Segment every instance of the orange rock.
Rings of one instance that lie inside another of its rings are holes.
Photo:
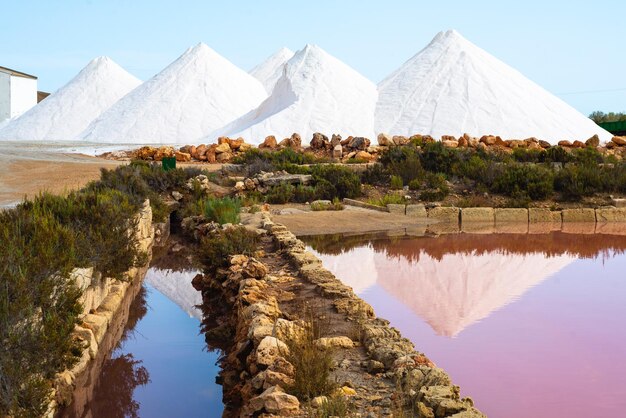
[[[626,146],[626,137],[620,136],[615,136],[612,138],[612,142],[619,146]]]
[[[263,143],[259,145],[259,148],[268,148],[273,149],[277,147],[277,141],[275,137],[276,136],[271,135],[266,137]]]
[[[558,145],[562,147],[572,147],[573,144],[570,141],[566,140],[562,140],[558,142]]]
[[[245,142],[243,138],[240,137],[236,139],[229,139],[228,143],[229,143],[231,149],[234,150],[238,150],[244,142]]]
[[[187,162],[191,161],[191,155],[188,153],[181,152],[179,151],[175,151],[174,154],[176,161],[181,162]]]

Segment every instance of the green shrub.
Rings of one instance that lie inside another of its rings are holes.
[[[311,204],[311,210],[314,211],[336,211],[345,209],[343,203],[338,199],[336,198],[329,204],[319,202],[315,202]]]
[[[522,162],[529,162],[538,163],[546,160],[546,151],[537,149],[515,148],[513,151],[512,156],[515,161]]]
[[[336,165],[319,165],[312,167],[311,172],[318,191],[318,199],[324,199],[331,200],[336,197],[341,199],[346,198],[354,198],[360,196],[361,192],[361,183],[359,175],[349,168]]]
[[[379,198],[373,198],[368,200],[367,203],[378,206],[386,207],[388,203],[389,204],[402,204],[406,203],[406,199],[402,196],[397,194],[390,193],[383,196]]]
[[[448,193],[444,191],[437,189],[433,189],[435,190],[425,190],[420,193],[419,198],[420,200],[430,202],[436,201],[440,201],[444,200]]]
[[[260,242],[258,235],[242,226],[238,226],[225,230],[220,230],[213,233],[202,238],[196,253],[198,261],[203,265],[206,272],[210,274],[214,273],[217,269],[228,267],[229,265],[230,256],[235,255],[242,254],[250,256],[255,252]]]
[[[391,178],[390,185],[391,189],[393,189],[398,190],[403,188],[403,182],[402,178],[396,175],[392,175]]]
[[[404,183],[407,183],[414,179],[421,179],[424,175],[424,170],[419,150],[413,146],[403,146],[401,147],[391,147],[381,155],[380,160],[382,165],[388,173],[401,177]]]
[[[421,165],[428,171],[438,173],[451,174],[454,166],[458,164],[460,160],[459,155],[461,151],[459,151],[449,148],[444,147],[441,142],[430,143],[425,144],[420,155],[421,161]]]
[[[32,200],[19,205],[16,210],[28,213],[35,217],[51,214],[58,222],[71,228],[75,235],[78,267],[93,267],[107,277],[123,279],[122,274],[130,268],[143,264],[144,256],[138,252],[138,242],[135,236],[126,232],[136,227],[137,221],[134,217],[139,208],[132,198],[117,190],[105,189],[74,192],[65,197],[57,196],[45,193]]]
[[[50,211],[43,211],[35,215],[24,210],[0,211],[0,281],[2,288],[0,299],[0,416],[43,416],[47,406],[46,400],[51,390],[50,383],[57,373],[72,366],[77,359],[80,348],[71,336],[81,310],[78,300],[80,292],[69,275],[77,260],[77,253],[75,232],[67,225],[62,225]]]
[[[216,222],[222,225],[227,223],[236,224],[240,223],[240,217],[241,201],[236,198],[225,197],[223,198],[208,198],[205,203],[204,208],[204,214],[207,220]]]
[[[509,196],[518,196],[523,193],[527,194],[532,200],[540,200],[545,199],[551,196],[553,192],[553,182],[554,176],[552,171],[542,166],[534,164],[509,163],[501,166],[496,178],[491,188],[492,192],[499,193]]]
[[[291,164],[296,165],[313,164],[327,161],[325,159],[321,159],[310,153],[302,152],[297,152],[290,148],[285,148],[278,151],[264,150],[256,148],[253,148],[238,156],[233,159],[233,163],[238,164],[247,164],[260,165],[260,162],[269,163],[274,169],[270,171],[283,170],[286,165]],[[269,171],[271,170],[265,169],[262,171]]]
[[[542,155],[543,161],[541,162],[551,162],[566,163],[572,161],[572,157],[563,147],[557,146],[553,146],[545,150],[545,154]]]
[[[310,202],[317,199],[318,193],[316,188],[312,186],[308,186],[300,184],[295,187],[293,199],[295,202],[302,203]]]
[[[386,185],[389,181],[390,175],[387,169],[381,164],[375,164],[366,168],[366,169],[361,175],[361,179],[362,183],[366,184],[377,185]]]
[[[276,204],[284,204],[292,201],[295,195],[295,187],[288,183],[283,182],[276,186],[272,186],[267,193],[266,198],[269,203]]]
[[[330,395],[337,385],[329,378],[333,364],[332,353],[330,349],[316,346],[313,342],[323,336],[322,330],[323,324],[316,318],[309,308],[303,308],[305,325],[302,332],[297,335],[293,335],[285,341],[289,351],[283,354],[294,367],[294,383],[286,388],[289,393],[304,401],[310,400],[318,396]]]
[[[410,181],[408,185],[409,189],[410,190],[414,191],[419,190],[422,186],[423,182],[417,179],[414,179]]]
[[[576,200],[610,188],[606,183],[610,179],[609,175],[597,167],[588,165],[567,164],[564,168],[558,171],[554,181],[555,189],[562,193],[562,197],[567,200]]]

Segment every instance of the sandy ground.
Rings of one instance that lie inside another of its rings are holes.
[[[81,151],[81,148],[69,147],[49,146],[45,144],[29,143],[24,144],[0,142],[0,207],[11,206],[23,200],[24,196],[31,197],[43,191],[48,191],[54,193],[61,193],[82,187],[88,182],[99,178],[101,168],[113,168],[121,164],[125,164],[129,162],[106,160],[79,153],[72,153],[67,151]],[[201,165],[204,169],[215,170],[220,169],[222,165]]]
[[[393,214],[348,206],[343,211],[300,211],[296,213],[272,216],[273,221],[284,225],[297,236],[307,235],[349,233],[353,234],[414,228],[421,225],[425,225],[425,222],[402,215]]]

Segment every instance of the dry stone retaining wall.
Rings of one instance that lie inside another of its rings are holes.
[[[60,404],[65,404],[70,401],[77,380],[88,372],[88,367],[91,361],[98,355],[100,347],[111,325],[118,314],[127,293],[131,288],[134,292],[141,286],[141,282],[148,268],[148,264],[139,268],[132,268],[125,273],[127,281],[119,281],[115,279],[104,277],[92,268],[75,269],[72,274],[82,292],[81,301],[83,308],[80,325],[75,326],[75,336],[83,343],[84,347],[81,358],[71,370],[66,370],[58,374],[54,386],[54,397],[50,404],[46,417],[53,418]],[[150,255],[155,236],[152,220],[152,212],[149,201],[145,201],[137,216],[137,227],[133,232],[137,237],[140,251],[144,252]]]

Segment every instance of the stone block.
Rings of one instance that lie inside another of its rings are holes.
[[[554,221],[553,217],[552,212],[549,208],[529,208],[528,213],[529,223],[535,223],[552,222]]]
[[[490,207],[474,207],[472,208],[465,208],[461,209],[461,223],[471,222],[492,223],[494,222],[494,209]]]
[[[428,216],[425,206],[422,204],[411,204],[406,206],[406,215],[411,217],[418,218],[427,218]]]
[[[389,212],[388,213],[405,215],[406,213],[406,208],[404,204],[387,204],[387,208]]]
[[[428,210],[428,218],[438,220],[443,222],[458,223],[459,221],[460,209],[456,207],[435,207]]]
[[[495,208],[495,217],[496,223],[509,223],[511,222],[528,224],[529,220],[529,213],[528,209],[522,208]]]
[[[596,222],[596,214],[595,209],[591,208],[580,208],[576,209],[566,209],[562,210],[562,219],[563,223],[573,223]]]
[[[626,207],[622,208],[608,207],[610,208],[602,208],[596,209],[596,218],[597,222],[626,222]]]

